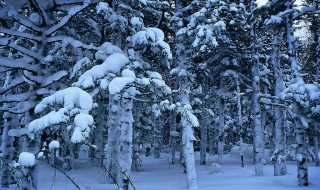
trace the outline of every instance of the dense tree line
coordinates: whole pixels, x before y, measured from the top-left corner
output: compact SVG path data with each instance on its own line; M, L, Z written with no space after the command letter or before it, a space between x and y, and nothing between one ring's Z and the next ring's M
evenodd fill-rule
M143 152L148 156L152 153L156 159L164 152L171 154L171 164L177 164L176 152L180 152L179 162L187 174L187 187L194 190L198 188L194 152L200 150L200 165L211 164L207 155L217 155L217 163L223 166L223 155L236 145L240 148L239 166L244 167L244 146L252 145L256 175L263 175L263 165L270 160L265 160L266 149L271 150L271 161L274 165L274 176L287 175L286 160L296 160L298 169L298 185L308 186L308 173L307 162L312 161L319 165L318 145L320 128L320 57L319 0L303 1L302 5L297 6L294 0L269 0L265 5L257 5L255 0L208 0L177 0L173 1L151 0L47 0L5 0L0 2L0 53L1 175L1 188L8 188L10 184L16 183L20 189L37 190L38 162L47 162L66 171L72 169L72 164L79 156L80 146L88 151L90 162L104 169L106 173L104 183L114 183L123 189L129 189L131 171L142 171L143 165L140 157ZM298 37L300 26L305 26L303 39ZM313 152L309 152L308 146L314 147Z

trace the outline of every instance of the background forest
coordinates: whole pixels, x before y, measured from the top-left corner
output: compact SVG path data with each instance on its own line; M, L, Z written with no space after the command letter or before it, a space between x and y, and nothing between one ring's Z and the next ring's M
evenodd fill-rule
M172 1L148 0L0 0L0 79L1 189L14 188L25 190L35 190L41 188L37 183L40 164L45 164L58 170L79 189L79 185L67 173L75 169L81 160L104 171L103 183L113 183L119 189L127 190L135 186L130 177L132 172L143 171L143 158L150 156L157 158L167 155L170 164L180 165L183 172L187 174L187 189L198 189L196 169L195 152L200 152L200 165L210 166L213 173L219 172L224 162L224 155L238 151L239 167L244 167L249 155L254 165L255 175L263 176L265 164L274 164L274 176L287 175L287 162L295 161L297 165L297 185L308 186L308 166L312 163L319 167L320 109L320 0L271 0L267 1L241 0L178 0Z

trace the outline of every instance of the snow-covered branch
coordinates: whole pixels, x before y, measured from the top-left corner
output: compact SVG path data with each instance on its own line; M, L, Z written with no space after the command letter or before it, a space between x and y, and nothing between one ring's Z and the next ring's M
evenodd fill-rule
M76 6L69 9L68 14L62 18L61 19L58 23L53 26L45 31L44 33L48 36L55 32L66 25L70 20L73 17L78 13L82 11L84 9L90 5L90 0L86 0L83 5Z
M69 44L74 47L77 48L81 48L94 50L98 50L99 48L92 45L87 45L83 43L80 41L68 36L59 36L61 35L57 36L49 37L47 40L48 42L53 43L59 41L60 41L65 44Z
M2 27L0 27L0 33L9 34L7 35L13 36L25 38L31 40L33 40L39 42L43 39L41 37L35 36L29 33L22 32L10 30Z
M15 42L11 42L7 45L10 47L20 52L25 55L33 58L39 61L40 61L44 58L42 56L33 51L27 49L14 43Z

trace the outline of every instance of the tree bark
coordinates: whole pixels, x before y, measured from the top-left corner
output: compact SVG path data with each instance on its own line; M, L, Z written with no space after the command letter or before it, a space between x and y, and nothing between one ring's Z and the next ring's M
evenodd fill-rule
M121 186L124 190L128 190L129 188L129 180L131 174L132 160L132 142L133 130L132 128L134 119L133 118L132 110L133 106L133 101L130 94L128 92L124 92L121 98L121 115L120 136L119 143L120 147L119 164L121 168L122 172L121 179Z
M2 152L1 158L2 157L1 163L2 161L1 170L1 187L4 188L9 188L11 175L11 172L9 164L12 162L13 156L13 140L15 139L8 134L10 130L14 128L14 126L18 124L17 121L17 116L7 112L3 114L4 123L4 127L2 133L2 142L1 146Z
M218 145L218 163L221 164L223 163L224 145L225 127L225 101L223 95L221 94L219 98L219 122ZM220 89L224 89L225 88L224 85L223 78L221 78L220 81Z
M263 175L263 166L264 162L265 162L263 158L264 146L263 134L261 120L261 108L259 100L260 90L260 83L259 68L258 55L256 45L256 40L257 36L255 29L256 21L252 20L250 24L251 28L250 34L252 49L252 56L251 60L252 64L253 88L253 125L254 129L253 133L254 137L253 142L254 155L255 167L255 173L258 177L259 176ZM250 10L253 11L255 7L255 1L251 0L250 6Z
M275 129L274 135L275 133L274 143L275 147L274 148L273 156L275 157L274 162L274 176L282 176L287 174L287 169L285 159L284 150L285 146L284 125L284 108L279 106L275 106L274 108L275 126L274 131ZM285 87L283 79L283 76L279 58L280 58L278 47L279 42L280 38L278 33L276 33L275 35L274 33L273 46L273 51L272 55L271 60L273 66L275 82L275 91L274 93L278 98L283 91ZM280 101L276 99L274 103L280 103Z
M119 170L117 162L119 161L119 149L120 127L120 120L121 114L120 99L120 95L111 95L110 93L109 98L109 109L108 130L108 138L106 152L106 171L110 173L107 178L107 182L110 183L115 183L113 179L117 179L119 185Z

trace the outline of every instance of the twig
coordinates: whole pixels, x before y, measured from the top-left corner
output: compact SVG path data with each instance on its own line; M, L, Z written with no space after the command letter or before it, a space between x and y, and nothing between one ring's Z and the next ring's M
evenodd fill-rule
M105 172L109 174L109 175L117 186L118 188L119 190L120 188L120 186L117 182L116 178L112 175L110 171L107 170L106 166L102 165L103 168Z
M125 171L123 171L121 166L120 165L118 161L116 161L117 164L119 168L122 173L128 180L133 189L136 190L136 189L133 184L129 177L130 176L127 176Z
M82 190L81 189L78 185L79 184L76 184L74 180L64 171L60 168L56 166L55 165L48 162L45 163L47 163L52 167L56 169L65 175L72 183L78 190Z

